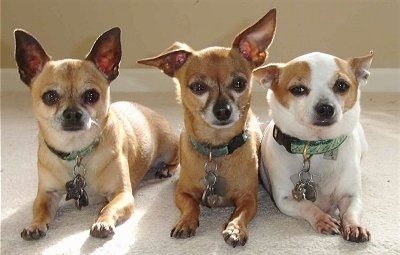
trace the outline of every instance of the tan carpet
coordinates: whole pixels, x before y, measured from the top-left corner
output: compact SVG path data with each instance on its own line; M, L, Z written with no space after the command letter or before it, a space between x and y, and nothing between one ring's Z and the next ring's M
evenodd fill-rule
M400 109L400 94L363 94L362 99L362 119L369 145L369 152L363 162L363 188L364 214L363 221L372 233L372 241L364 244L356 244L345 241L339 236L326 236L315 233L307 222L285 216L277 210L264 190L260 187L259 192L258 213L249 226L250 237L246 246L233 249L224 242L221 233L223 225L229 217L234 208L209 209L205 208L201 209L200 226L195 237L185 240L177 240L169 237L170 230L180 214L173 203L173 191L177 176L170 179L159 181L149 176L136 192L136 211L133 217L123 224L117 227L115 236L111 239L103 240L90 237L88 230L95 219L102 204L91 197L91 204L79 212L71 202L61 202L55 221L51 223L46 237L39 241L25 241L20 238L20 232L31 220L31 205L36 194L37 184L36 155L36 136L37 128L30 108L31 100L26 89L26 93L12 94L3 94L1 105L1 254L400 254L400 191L399 187L400 137L399 131ZM161 94L142 94L113 94L113 100L132 100L148 106L164 114L171 122L178 132L182 125L182 112L173 93ZM268 121L267 106L264 93L256 92L253 98L253 109L263 123Z

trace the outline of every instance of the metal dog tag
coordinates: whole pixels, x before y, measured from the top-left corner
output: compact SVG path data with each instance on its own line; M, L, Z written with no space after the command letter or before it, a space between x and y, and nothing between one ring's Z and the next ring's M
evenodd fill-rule
M214 186L217 180L217 175L212 171L208 171L204 178L204 179L205 186Z
M207 205L209 208L217 206L219 200L219 196L214 194L215 195L208 196L207 199L207 204L209 205Z
M293 190L292 191L292 197L297 201L301 201L305 199L306 198L305 195L306 189L304 188L305 184L302 182L298 182L295 186Z
M310 201L313 202L317 201L316 200L316 193L315 184L311 182L308 182L304 184L305 194L305 198Z
M85 190L83 189L82 188L82 193L79 199L75 201L75 203L76 207L80 210L82 207L87 206L88 206L89 202L88 196Z
M221 177L217 177L217 176L213 171L209 171L204 178L204 181L206 188L202 196L202 204L210 208L217 206L220 198L220 196L224 196L226 188L225 179Z
M226 182L225 178L218 176L214 185L214 193L219 196L224 197L226 193Z
M336 160L338 155L338 151L339 149L337 148L331 151L327 151L329 152L324 153L323 158L325 159L332 160Z
M73 199L75 200L75 204L78 209L81 209L82 206L87 206L89 203L88 197L86 192L84 189L86 186L86 182L83 176L79 174L77 174L74 178L73 180L67 182L65 186L67 192L66 197L66 201Z
M202 201L203 205L204 205L210 208L216 205L216 204L218 200L218 196L214 193L214 189L213 186L207 186L206 190L203 193L202 197Z

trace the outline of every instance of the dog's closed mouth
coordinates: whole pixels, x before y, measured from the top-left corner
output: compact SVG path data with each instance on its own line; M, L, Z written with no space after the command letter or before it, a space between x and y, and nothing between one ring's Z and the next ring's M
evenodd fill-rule
M324 120L318 120L312 123L314 124L312 125L325 127L333 125L336 121L333 119L326 119Z
M233 121L231 120L226 120L222 121L215 121L214 120L213 125L222 127L223 126L227 126L233 123Z
M67 123L69 124L64 124L63 126L63 130L66 131L71 132L78 131L82 130L83 126L84 126L83 123Z

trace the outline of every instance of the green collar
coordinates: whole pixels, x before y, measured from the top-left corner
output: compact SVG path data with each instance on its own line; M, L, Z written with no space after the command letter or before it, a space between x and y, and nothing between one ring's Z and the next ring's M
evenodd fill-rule
M98 145L101 139L101 137L99 136L88 146L85 148L79 151L65 152L59 151L49 145L45 142L50 151L54 153L56 155L63 160L70 161L76 160L78 157L81 158L82 158L90 154Z
M199 143L199 142L195 140L190 137L190 141L194 149L195 149L202 154L206 156L210 156L210 152L212 157L215 157L226 156L232 153L238 148L244 144L247 140L248 136L246 131L243 131L238 135L232 138L227 144L215 146L212 146L208 144Z
M332 151L336 149L346 140L347 136L345 135L339 137L334 139L323 140L309 141L301 140L283 133L275 124L273 132L273 136L278 143L279 144L285 147L288 152L294 154L303 154L307 145L308 145L307 150L306 148L307 155L311 156L318 154L323 154Z

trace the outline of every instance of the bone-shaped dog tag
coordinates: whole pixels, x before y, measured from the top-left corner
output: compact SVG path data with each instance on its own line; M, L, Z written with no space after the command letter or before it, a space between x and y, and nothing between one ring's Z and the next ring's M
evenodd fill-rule
M65 186L67 191L66 200L74 199L75 200L75 204L78 209L81 209L82 206L87 206L89 203L88 196L84 188L86 187L86 182L83 176L79 174L77 174L73 180L67 182Z
M76 185L75 180L71 180L67 182L65 186L66 188L67 193L66 196L66 201L70 200L71 199L79 199L80 195L79 189L78 189Z

